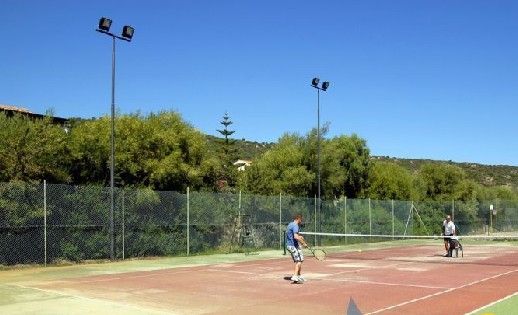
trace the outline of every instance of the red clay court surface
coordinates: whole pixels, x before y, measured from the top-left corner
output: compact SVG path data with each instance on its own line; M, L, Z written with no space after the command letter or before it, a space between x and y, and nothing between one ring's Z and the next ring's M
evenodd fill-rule
M293 265L288 255L284 258L192 267L182 267L152 271L85 277L42 283L32 286L39 289L82 297L112 301L137 306L142 309L159 310L177 314L345 314L348 302L351 296L363 314L463 314L518 291L518 248L509 246L478 246L465 249L464 258L443 258L440 246L425 246L417 246L332 254L323 262L307 256L303 266L303 274L307 281L303 284L294 284L283 278L290 275Z

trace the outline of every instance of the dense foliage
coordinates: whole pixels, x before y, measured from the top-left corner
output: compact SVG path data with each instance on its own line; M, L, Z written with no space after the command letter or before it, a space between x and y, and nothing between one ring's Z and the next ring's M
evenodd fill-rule
M321 131L321 194L324 201L321 218L314 214L314 199L317 194L318 158L317 130L310 130L306 135L284 134L273 144L260 144L243 141L233 141L238 157L252 159L252 165L241 172L233 169L223 148L224 142L203 134L187 123L175 112L163 112L144 116L140 114L122 115L116 119L116 208L126 210L115 214L116 227L125 226L126 253L130 256L166 255L183 253L186 246L185 234L189 231L193 236L190 249L199 252L231 244L238 213L247 213L253 222L262 222L253 230L265 240L264 246L276 246L279 236L278 196L283 195L282 220L289 220L292 213L303 211L312 224L321 221L323 231L334 232L346 231L343 213L345 205L350 209L348 233L405 233L411 225L414 233L437 234L444 214L454 212L464 231L474 231L487 224L489 202L504 213L508 221L498 221L503 230L518 221L517 209L518 191L511 181L502 186L482 175L473 176L473 167L467 168L448 162L422 161L418 163L407 163L403 160L376 158L371 156L366 140L354 134L326 137L327 125ZM0 184L0 197L0 239L5 246L0 248L0 263L42 261L31 253L23 254L28 248L26 243L42 244L42 180L55 184L47 190L49 226L53 227L49 235L49 256L74 260L107 257L109 238L108 229L109 197L110 133L109 117L89 120L73 120L67 128L52 124L51 119L35 120L20 116L9 118L0 113ZM186 191L189 186L191 193L191 223L186 222ZM421 214L408 221L409 211L413 206ZM26 260L9 260L13 253L20 253ZM514 179L516 168L508 167L508 179ZM116 231L116 244L121 245L120 233ZM392 222L391 210L398 219Z
M254 162L245 172L229 171L229 161L221 161L229 156L216 153L228 150L217 146L228 146L227 142L204 135L187 123L175 112L162 112L145 116L138 114L122 115L116 119L116 160L115 177L117 187L148 187L155 190L166 190L184 192L188 186L193 190L219 191L218 181L223 179L228 183L230 191L241 191L266 195L281 193L304 197L314 197L317 193L318 162L317 157L318 147L317 134L315 128L305 135L285 134L274 144L254 144L244 141L233 141L238 158L247 155ZM473 176L473 167L467 168L452 163L424 162L415 163L411 160L381 159L371 157L366 141L355 134L326 138L327 126L321 130L321 192L324 199L340 198L338 197L410 200L452 200L471 201L495 198L514 200L518 198L516 188L513 184L499 185L478 180L481 176ZM106 187L109 183L110 145L110 121L108 117L89 120L74 120L68 129L52 124L51 119L35 120L20 116L10 118L0 114L0 182L19 181L40 182L44 179L52 183L97 184ZM508 167L508 179L518 173L516 169Z

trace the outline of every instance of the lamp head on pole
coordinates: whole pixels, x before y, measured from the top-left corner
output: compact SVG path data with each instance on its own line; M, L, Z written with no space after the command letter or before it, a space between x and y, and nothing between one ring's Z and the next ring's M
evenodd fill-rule
M322 90L325 91L328 89L330 83L327 81L326 81L322 83Z
M123 27L122 36L125 39L129 41L131 41L132 38L134 33L134 28L126 25L126 26Z
M102 17L99 21L98 29L105 32L109 32L110 26L111 28L112 20L108 18Z
M313 87L317 87L320 80L318 79L320 78L313 78L312 81L312 83L311 83Z

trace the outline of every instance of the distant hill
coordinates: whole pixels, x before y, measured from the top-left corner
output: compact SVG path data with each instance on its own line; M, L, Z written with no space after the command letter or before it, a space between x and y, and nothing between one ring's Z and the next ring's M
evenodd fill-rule
M485 186L509 186L518 188L518 166L494 165L487 165L475 163L459 163L451 161L445 161L425 159L407 159L384 156L372 156L372 160L383 160L393 162L407 169L413 173L417 172L424 163L435 163L455 165L463 169L469 178ZM273 147L275 143L249 141L242 139L232 139L235 143L239 158L247 160L252 160L258 157L269 149ZM210 152L217 152L218 144L225 140L224 139L209 135L206 135Z
M235 142L235 146L239 159L249 160L253 160L254 158L258 157L272 147L273 147L274 143L248 141L244 139L230 139ZM210 152L217 153L219 144L223 142L225 138L221 138L209 135L206 135L207 140Z
M499 186L503 185L507 186L518 187L518 167L514 166L498 165L486 165L475 163L460 163L449 161L443 161L424 159L407 159L378 156L373 156L373 159L384 160L393 162L407 169L412 172L416 172L424 163L438 163L454 165L463 169L466 173L468 177L481 184L487 186Z

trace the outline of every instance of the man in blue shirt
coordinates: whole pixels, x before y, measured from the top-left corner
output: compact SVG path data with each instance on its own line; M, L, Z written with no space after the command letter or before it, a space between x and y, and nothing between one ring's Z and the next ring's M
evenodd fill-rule
M295 264L293 276L291 278L292 281L297 282L302 282L305 280L301 276L301 266L304 259L300 246L309 247L300 233L299 235L300 229L299 227L302 222L302 215L297 214L292 222L288 224L287 228L286 239L287 250L289 251L292 257Z

